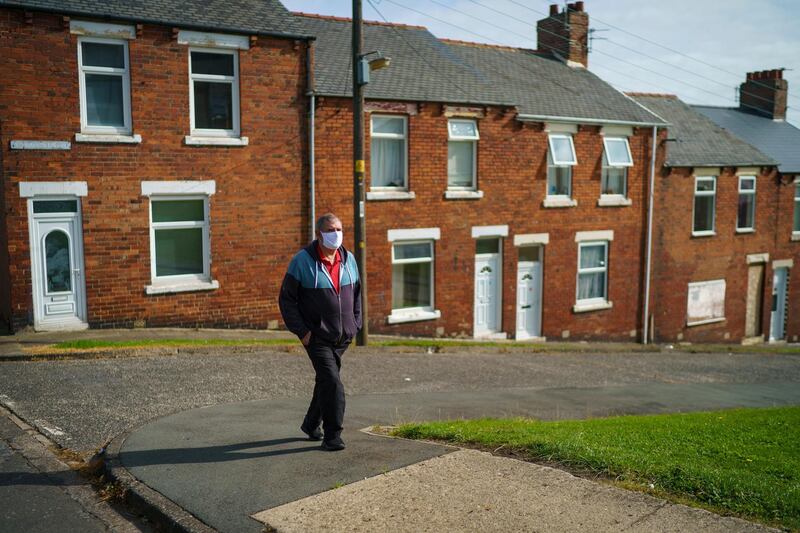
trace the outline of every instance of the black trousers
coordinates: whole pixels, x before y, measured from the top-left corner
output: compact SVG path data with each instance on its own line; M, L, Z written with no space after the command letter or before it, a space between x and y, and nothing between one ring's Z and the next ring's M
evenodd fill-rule
M345 407L345 394L343 385L340 379L341 359L351 341L340 343L330 343L316 339L312 336L309 345L305 347L316 374L313 396L305 418L306 427L316 428L322 422L325 441L339 437L343 427L343 423Z

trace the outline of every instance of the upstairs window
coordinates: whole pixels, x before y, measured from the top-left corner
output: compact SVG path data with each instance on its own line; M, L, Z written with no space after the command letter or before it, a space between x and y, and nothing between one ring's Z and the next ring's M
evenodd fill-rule
M371 189L407 189L407 118L403 116L391 116L373 115L371 121Z
M794 215L793 232L800 234L800 181L795 186L794 211Z
M755 216L756 182L755 176L739 176L739 191L737 217L737 231L752 231L754 227Z
M577 161L572 136L564 134L553 134L549 136L549 145L547 167L547 196L553 196L570 198L571 194L571 189L572 167L576 165Z
M190 107L191 133L195 136L236 137L240 135L238 55L237 50L203 49L191 48L190 53Z
M448 125L448 188L455 190L476 190L477 141L480 140L476 122L472 120L449 120Z
M712 176L710 177L696 177L695 181L694 202L693 229L693 235L713 235L715 230L716 184L717 178Z
M79 39L78 48L78 55L81 122L81 131L85 133L108 134L127 134L131 133L130 79L127 41L109 39L84 37Z
M633 166L628 140L623 137L604 137L604 148L601 177L601 194L627 197L627 168Z

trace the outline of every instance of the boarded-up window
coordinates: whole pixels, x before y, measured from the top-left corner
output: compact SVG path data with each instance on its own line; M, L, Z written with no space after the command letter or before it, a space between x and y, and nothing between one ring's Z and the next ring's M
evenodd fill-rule
M688 288L687 321L688 325L700 324L724 319L725 297L726 284L725 280L715 280L711 281L689 283Z

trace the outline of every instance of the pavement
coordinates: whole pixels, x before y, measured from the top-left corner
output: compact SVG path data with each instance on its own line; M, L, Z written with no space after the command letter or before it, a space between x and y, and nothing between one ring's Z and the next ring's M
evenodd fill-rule
M281 518L273 525L269 510L297 501L290 509L304 508L308 498L339 486L371 478L452 452L453 448L429 443L379 437L358 430L374 425L409 421L499 416L525 416L546 419L577 418L622 414L652 413L800 404L800 387L796 383L750 384L655 384L583 389L521 389L459 393L378 394L349 397L344 438L349 447L341 453L321 452L317 443L304 440L298 429L307 401L298 399L271 400L219 405L185 411L150 422L130 433L121 445L119 460L134 477L220 532L261 531L263 525L252 518L253 514L273 527L287 523L286 508L277 512ZM472 475L485 481L481 484L463 483L440 466L425 482L427 487L448 486L453 499L445 492L420 492L418 475L403 477L405 490L395 486L386 490L405 493L405 498L383 504L403 530L415 530L415 515L407 525L403 509L416 506L430 509L423 515L431 518L431 509L455 520L445 530L459 530L465 507L453 503L470 497L469 508L479 499L477 488L489 495L493 480L499 493L509 489L497 475L491 460L467 461L461 472L476 468ZM575 520L590 508L585 506L586 481L571 476L552 489L562 512L548 515L547 522L538 523L537 530L560 531L575 529ZM335 527L312 520L309 530L327 529L341 531L363 528L375 513L374 499L367 504L346 506L351 512L330 511ZM605 530L620 530L623 515L642 498L640 494L615 490L609 502L596 505L614 505L602 523L586 519L585 524ZM521 509L509 503L500 513L494 530L518 529ZM650 518L648 523L662 530L675 518L664 512L659 519ZM657 505L652 502L631 513L629 523L641 518ZM541 488L531 487L529 504L536 504L535 494ZM693 515L680 510L684 525ZM325 506L316 502L311 509ZM308 517L306 510L296 516ZM596 491L605 491L595 482Z
M272 346L201 349L145 350L117 357L32 361L2 354L20 354L28 347L77 338L128 340L142 338L287 338L284 332L163 329L155 330L93 330L85 333L24 334L0 338L0 402L58 445L80 452L92 450L109 437L116 437L115 455L139 487L164 496L220 531L262 531L265 522L284 531L303 523L313 530L312 514L348 530L383 529L418 530L432 530L435 516L449 517L451 529L507 529L566 530L578 529L619 530L625 527L668 531L685 519L711 531L711 522L745 530L752 525L679 511L670 515L662 501L641 503L642 495L623 491L607 497L605 485L546 471L524 463L505 466L488 459L430 443L388 439L358 431L374 424L479 416L527 416L544 419L579 418L629 413L649 413L800 404L800 357L788 354L639 352L605 346L591 353L535 353L523 350L450 348L444 354L417 348L351 348L344 358L343 377L348 396L345 438L349 448L336 454L320 452L317 443L303 441L298 426L314 383L307 356L298 348ZM531 478L530 492L520 491L516 512L521 516L536 508L540 522L514 522L513 509L491 504L481 512L492 518L475 528L457 520L476 519L476 502L508 500L492 496L491 483L478 484L478 479L493 480L497 470L507 471L510 491L519 479ZM336 513L351 507L335 499L351 491L362 494L363 512ZM598 493L596 505L609 509L604 520L588 494ZM439 464L448 465L462 477L447 478ZM431 528L414 521L418 514L429 519ZM376 523L388 500L394 506ZM459 485L459 498L443 497ZM404 493L402 479L414 480ZM545 492L563 500L543 500ZM63 530L92 530L78 525ZM418 472L435 473L427 479Z

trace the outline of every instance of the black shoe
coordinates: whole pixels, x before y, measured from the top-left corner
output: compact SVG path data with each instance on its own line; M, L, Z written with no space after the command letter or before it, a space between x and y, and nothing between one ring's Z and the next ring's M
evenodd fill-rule
M308 437L308 440L315 441L319 441L323 439L323 435L319 428L309 429L304 422L300 427L301 431L305 433Z
M345 445L343 441L340 437L338 437L328 440L323 440L321 445L321 449L325 451L339 451L345 449Z

